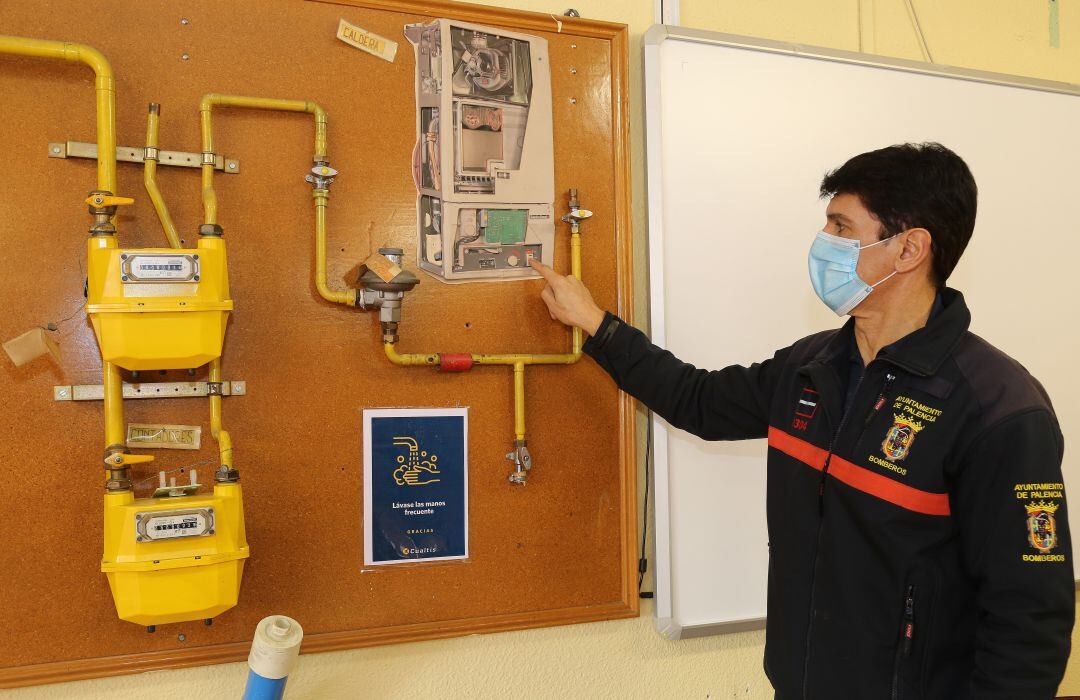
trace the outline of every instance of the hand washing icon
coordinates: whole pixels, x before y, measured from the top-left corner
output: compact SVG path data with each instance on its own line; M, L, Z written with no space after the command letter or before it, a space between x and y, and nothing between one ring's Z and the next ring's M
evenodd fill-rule
M420 486L435 483L441 480L434 475L440 474L437 464L438 456L421 450L415 438L403 436L394 438L393 446L402 446L407 448L407 454L397 456L398 467L394 472L393 476L397 485Z

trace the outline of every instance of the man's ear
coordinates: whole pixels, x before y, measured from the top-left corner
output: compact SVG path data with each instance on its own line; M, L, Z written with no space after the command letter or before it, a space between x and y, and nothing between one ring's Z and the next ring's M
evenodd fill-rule
M932 236L926 228L914 228L908 230L904 233L905 237L902 248L898 255L896 262L896 270L900 272L906 272L916 269L932 258Z

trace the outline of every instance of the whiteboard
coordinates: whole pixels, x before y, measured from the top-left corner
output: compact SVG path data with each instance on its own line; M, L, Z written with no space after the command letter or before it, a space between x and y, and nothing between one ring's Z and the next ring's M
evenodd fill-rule
M1080 87L709 32L656 25L645 36L646 123L651 331L653 341L699 367L714 368L763 360L799 338L842 323L813 295L805 260L814 234L823 227L825 203L816 196L823 174L859 153L901 142L939 141L958 153L972 168L980 193L976 231L949 285L963 291L973 314L972 330L1021 362L1044 384L1054 403L1066 442L1065 481L1075 492L1080 485L1080 370L1080 328ZM671 639L763 626L766 607L765 440L707 443L655 420L655 503L656 629ZM1071 514L1074 550L1080 550L1080 505Z

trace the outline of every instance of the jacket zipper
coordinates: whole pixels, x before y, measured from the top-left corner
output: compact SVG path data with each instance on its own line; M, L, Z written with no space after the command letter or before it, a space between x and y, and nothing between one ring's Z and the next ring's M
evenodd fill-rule
M853 443L854 446L860 441L862 436L887 402L890 390L892 385L896 379L895 373L887 373L884 382L877 398L870 411L866 415L860 430Z
M905 603L905 610L904 619L905 623L902 648L904 657L909 656L911 652L913 643L914 621L914 597L915 587L912 583L908 588Z
M863 424L863 431L867 428L887 401L890 388L897 376L892 373L887 373L878 397L870 412L868 412Z
M898 700L900 667L902 658L906 658L910 656L913 647L914 631L914 616L915 588L914 584L909 584L905 595L902 635L897 649L894 666L894 671L891 700Z
M849 405L843 413L838 427L832 437L828 446L826 459L823 466L818 488L819 520L816 547L811 580L810 615L806 637L806 644L804 658L803 698L808 698L808 675L814 611L816 567L818 553L820 549L824 510L824 492L826 479L833 452L833 448L845 425L851 412ZM857 443L870 423L887 401L888 392L896 378L896 374L888 373L877 398L864 420L855 442ZM872 362L864 370L857 383L853 396L857 396Z
M831 439L827 449L827 455L823 466L818 489L819 522L817 527L815 551L810 584L811 592L809 617L804 655L803 696L804 700L808 699L808 674L813 623L815 611L815 585L817 558L820 551L824 509L824 494L825 482L832 455L833 448L844 427L851 412L849 405L844 411L838 426ZM853 396L857 396L866 375L867 366L858 380Z
M873 405L866 415L859 432L853 443L858 443L863 434L888 400L888 395L892 385L896 379L896 375L892 373L887 373L879 394ZM838 429L834 434L828 448L827 455L819 482L819 515L823 514L823 500L825 481L832 455L832 450L836 440L847 421L850 410L844 412ZM865 369L856 386L854 395L857 395L866 373Z

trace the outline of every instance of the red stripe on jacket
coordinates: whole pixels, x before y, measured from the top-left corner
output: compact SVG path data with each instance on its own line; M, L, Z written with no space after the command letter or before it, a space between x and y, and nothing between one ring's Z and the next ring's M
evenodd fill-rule
M833 453L829 463L829 474L838 480L856 489L909 510L929 515L947 516L951 514L948 494L925 491L906 485L853 463ZM768 435L768 445L819 471L823 469L828 452L770 425Z

